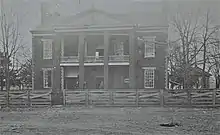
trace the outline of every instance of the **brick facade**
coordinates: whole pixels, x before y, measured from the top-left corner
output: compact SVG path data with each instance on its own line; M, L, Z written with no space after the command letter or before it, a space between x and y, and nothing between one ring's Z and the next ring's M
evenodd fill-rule
M85 83L86 81L86 88L93 89L97 88L96 82L103 80L103 88L108 89L125 89L130 88L137 89L135 88L144 89L144 68L149 67L155 67L154 80L154 88L159 89L165 88L166 54L168 35L168 28L165 26L151 26L151 27L144 25L117 25L113 24L104 26L102 25L90 28L86 27L78 27L70 28L66 27L58 28L54 27L49 30L42 31L37 29L32 32L33 36L32 40L33 54L33 71L34 75L33 79L34 89L45 89L43 86L43 68L52 68L52 86L53 92L58 93L64 88L70 89L74 87L74 83L78 82L79 88L84 88ZM144 51L145 49L143 43L139 44L138 37L155 37L155 57L151 58L144 58ZM43 46L42 39L53 39L53 56L51 60L47 60L43 59ZM120 58L121 56L115 56L115 43L119 43L123 41L123 56L128 56L128 60L123 59L124 61L119 62L115 61L111 61L113 57L115 60ZM102 51L99 53L101 60L96 62L86 61L89 58L96 59L97 48ZM62 57L67 57L76 58L76 61L63 61ZM72 69L69 74L73 75L68 77L67 76L67 68ZM77 67L77 71L73 69Z

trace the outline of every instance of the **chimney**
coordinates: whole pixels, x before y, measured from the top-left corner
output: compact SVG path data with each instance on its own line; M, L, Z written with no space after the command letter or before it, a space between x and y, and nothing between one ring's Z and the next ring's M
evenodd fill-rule
M42 25L48 22L49 21L51 21L56 18L60 16L61 15L57 12L50 9L53 7L50 6L48 2L42 2L41 5L41 23Z
M41 5L41 24L45 24L47 17L49 14L47 11L47 3L46 2L42 2Z

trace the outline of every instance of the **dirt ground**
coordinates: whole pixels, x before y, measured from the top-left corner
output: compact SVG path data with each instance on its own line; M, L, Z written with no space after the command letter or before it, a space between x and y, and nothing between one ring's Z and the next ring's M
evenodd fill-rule
M220 135L220 117L220 112L216 109L212 110L208 109L164 108L155 108L151 107L141 108L119 108L77 107L52 107L54 108L34 109L16 110L8 111L0 110L0 131L1 135L204 135ZM163 127L159 125L165 123L169 123L172 121L177 122L180 126L168 127Z

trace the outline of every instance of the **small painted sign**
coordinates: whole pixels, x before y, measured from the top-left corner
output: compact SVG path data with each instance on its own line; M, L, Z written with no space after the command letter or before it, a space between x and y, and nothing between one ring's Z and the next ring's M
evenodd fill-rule
M129 84L130 83L130 79L129 78L125 78L124 81L124 83Z

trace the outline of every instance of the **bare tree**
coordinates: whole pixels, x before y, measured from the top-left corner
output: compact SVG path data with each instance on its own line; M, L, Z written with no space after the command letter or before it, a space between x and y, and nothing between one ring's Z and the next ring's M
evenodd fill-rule
M173 65L173 68L177 69L176 72L181 72L180 77L182 77L182 81L184 89L185 88L189 88L190 86L190 74L189 76L188 71L194 63L195 65L196 63L192 61L197 57L198 53L201 51L201 47L196 47L196 48L200 48L195 50L195 43L197 41L198 29L199 27L198 22L198 18L194 16L191 15L193 14L182 14L178 13L173 19L173 21L172 25L176 33L178 33L178 39L174 45L177 45L171 57L172 57L176 58L172 60L175 60L171 63L178 63L179 66L175 65Z
M209 67L209 69L215 78L215 83L216 87L215 85L216 88L220 88L220 44L218 32L216 32L216 37L214 42L212 43L210 47L210 51L208 55L209 57L208 61Z
M3 53L4 61L4 70L6 82L7 100L7 106L9 106L9 99L10 81L10 70L13 68L11 62L12 64L15 59L16 54L18 53L21 48L24 48L23 39L19 32L19 22L18 18L12 11L12 10L7 14L4 8L4 5L3 0L1 0L1 11L0 26L0 30L1 38L0 36L1 52Z
M202 68L202 88L206 88L207 84L206 79L206 74L208 70L208 72L214 67L212 66L218 65L215 63L219 60L216 60L216 41L217 41L215 35L217 31L216 26L214 26L212 20L211 14L208 9L204 16L199 16L195 17L190 14L187 15L183 14L178 14L173 20L173 24L174 30L178 33L179 39L177 40L175 49L171 52L170 57L172 61L172 63L177 63L181 66L175 65L171 66L173 67L173 71L182 73L184 74L179 74L182 78L184 88L188 88L192 87L193 83L196 83L195 79L199 79L192 76L191 76L189 71L193 66L198 67L196 66L201 66ZM174 69L178 69L179 70L174 70ZM214 48L215 50L213 50L213 46Z
M201 44L202 48L202 80L202 87L205 88L206 88L206 79L205 75L206 71L210 65L211 68L211 66L212 65L208 64L210 60L208 60L212 57L210 57L210 53L216 53L216 50L211 50L213 43L214 45L216 41L216 37L215 36L217 31L216 26L212 25L212 18L209 10L208 9L205 15L204 19L202 19L202 22L204 22L201 27L200 30L201 30L200 39L198 42ZM215 52L212 52L213 51Z

